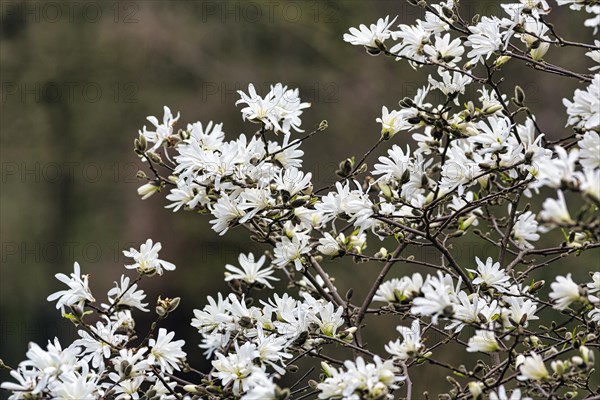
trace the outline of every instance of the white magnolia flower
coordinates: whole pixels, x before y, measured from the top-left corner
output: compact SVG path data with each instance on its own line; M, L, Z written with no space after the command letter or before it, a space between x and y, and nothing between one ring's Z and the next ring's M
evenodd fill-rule
M510 277L502 270L499 262L494 263L492 258L488 257L485 264L476 256L477 270L467 269L469 271L478 275L478 277L473 280L473 284L478 285L484 284L489 287L493 287L499 290L504 290L509 284Z
M578 179L580 183L580 188L585 194L598 201L600 201L600 167L593 170L587 169L582 173L578 174Z
M539 214L540 219L545 222L549 223L558 224L571 224L574 222L570 216L564 196L563 192L560 189L558 192L558 200L548 198L544 201L542 210Z
M285 374L284 363L284 359L289 359L293 357L292 353L285 352L290 343L286 337L273 334L267 335L262 327L259 324L257 331L257 336L253 340L259 354L258 359L265 367L270 366L279 374Z
M122 400L139 399L141 387L145 380L143 376L138 376L133 378L119 381L114 388L115 400Z
M352 27L348 30L351 32L343 35L344 41L356 45L364 46L373 50L378 49L377 41L383 43L390 37L392 33L389 29L392 24L396 21L397 17L393 18L391 22L389 20L389 15L384 18L379 18L376 24L371 24L369 28L363 24L359 25L359 29Z
M437 324L439 316L451 316L454 312L454 304L456 301L456 290L454 287L452 277L447 274L445 275L438 271L438 277L428 277L423 285L421 289L423 296L414 298L411 313L418 315L432 316L432 323ZM461 282L460 279L456 287L460 287Z
M566 277L562 276L557 276L556 281L551 284L552 291L548 296L556 302L554 308L558 310L564 310L572 303L582 299L579 286L572 280L570 272Z
M208 304L206 304L202 310L194 310L194 317L192 320L191 325L199 330L200 333L207 334L213 334L220 329L226 320L226 318L222 318L230 313L231 304L228 297L223 297L222 293L219 292L216 300L210 296L207 297Z
M294 208L294 213L295 217L299 220L301 226L305 229L312 230L313 228L321 226L323 218L322 213L318 211L309 209L301 206L301 207Z
M56 292L47 297L48 302L58 299L56 306L57 309L60 309L63 314L65 313L65 307L71 307L76 306L82 308L85 302L94 302L95 300L89 287L89 275L81 275L80 266L76 261L74 264L74 272L67 276L61 273L56 274L55 277L60 281L69 286L69 289Z
M317 398L322 399L340 398L356 400L363 398L393 399L390 391L398 387L396 383L405 379L404 377L397 375L399 369L394 364L392 360L388 360L382 361L380 357L375 356L372 363L365 362L363 358L359 356L355 361L346 360L344 363L345 370L337 370L325 364L324 368L328 377L316 386L320 392Z
M523 43L525 43L530 50L529 53L533 60L541 60L548 50L550 46L550 38L546 34L549 30L548 26L537 19L531 18L527 18L522 26L525 33L519 33L515 34L515 37L519 37Z
M231 226L232 226L242 218L246 214L240 207L237 200L232 200L229 196L225 195L220 197L214 206L213 205L212 213L215 219L208 221L214 226L211 228L221 236L225 234Z
M407 174L409 174L413 165L412 159L410 153L410 149L407 144L406 151L405 153L399 145L393 145L392 148L387 151L388 157L384 156L380 156L378 159L380 163L374 165L373 175L382 175L381 179L387 182L394 181L405 183L402 180L408 180Z
M38 383L32 392L37 393L45 388L49 382L62 375L77 369L79 364L77 358L79 356L81 349L73 344L63 349L58 339L56 337L53 342L48 341L47 349L43 350L40 346L35 343L31 342L26 354L27 360L20 363L20 367L32 367L40 371L38 374Z
M345 238L344 233L340 233L338 237L334 237L329 233L325 231L324 237L319 239L319 246L317 246L317 250L321 253L328 256L337 256L343 253L346 249L340 244L344 244Z
M428 77L428 81L433 89L438 89L445 95L449 97L449 99L453 99L455 104L459 106L458 94L464 94L466 87L472 82L472 78L468 76L455 71L452 74L448 71L440 67L438 70L438 75L442 78L441 82L435 80L431 75Z
M7 381L0 384L0 388L14 393L8 398L11 400L18 400L30 398L35 398L36 394L44 387L38 387L38 374L36 370L28 369L22 366L20 366L10 371L11 376L17 383Z
M446 16L443 11L443 7L452 10L455 5L454 0L448 0L435 4L431 3L431 7L435 10L435 13L430 11L426 11L425 16L425 21L421 21L421 22L426 30L434 34L438 34L450 30L450 24L455 22L454 18ZM442 17L438 17L439 14Z
M403 129L408 129L412 126L406 122L403 113L400 111L393 110L390 112L385 105L382 108L382 116L376 119L376 122L381 123L382 127L381 131L381 135L385 138L389 138L393 137L396 133Z
M534 246L528 242L539 240L540 236L537 232L538 230L538 223L535 219L535 215L530 211L520 214L513 226L511 233L513 238L516 242L519 245L526 248L533 248Z
M311 103L301 102L299 94L299 89L290 89L278 82L275 86L271 85L271 90L267 96L278 100L275 109L276 117L279 121L280 131L288 136L292 128L297 132L304 132L304 130L300 129L301 121L300 115L304 112L302 110L311 106Z
M503 318L506 326L513 326L516 324L521 324L526 328L529 320L536 320L540 318L535 315L538 306L530 299L525 299L521 297L506 296L502 299L508 304L509 308L503 310ZM514 325L511 320L515 322Z
M146 357L146 353L149 348L143 347L136 351L132 349L123 349L119 350L118 356L114 357L112 360L115 372L110 373L110 377L114 382L118 382L121 380L131 378L142 375L151 368L149 361Z
M532 173L537 179L531 186L536 187L547 186L558 189L566 183L571 183L575 185L578 174L576 171L579 158L579 149L573 148L568 151L560 146L555 146L554 151L556 157L554 158L545 155L539 158Z
M175 400L178 398L172 394L175 389L178 383L174 381L170 382L165 379L167 385L165 386L161 380L157 380L153 385L149 387L146 393L153 391L157 394L155 395L162 400Z
M521 389L514 389L509 397L504 386L501 386L495 391L490 392L489 397L490 400L531 400L531 397L521 397Z
M496 339L494 332L491 330L477 330L474 336L471 337L468 342L467 352L481 352L488 353L493 352L500 349L499 345Z
M235 104L247 104L241 111L244 120L262 123L266 129L271 129L285 133L289 133L291 128L299 132L303 132L299 127L301 123L300 117L303 109L310 107L310 103L301 103L298 89L292 89L288 90L287 86L278 83L272 86L270 92L263 98L257 94L253 84L249 84L247 94L240 90L238 93L241 97Z
M139 285L130 283L130 278L122 274L119 285L116 281L115 286L108 291L109 305L104 308L114 307L118 308L122 307L137 308L142 311L146 312L150 311L145 307L149 304L142 301L147 297L143 290L136 290Z
M162 246L160 242L154 244L151 239L147 239L147 241L141 245L139 251L133 248L128 251L123 251L123 254L127 257L132 258L136 263L124 266L128 269L136 269L141 274L151 276L155 274L162 275L164 271L172 271L176 269L176 265L158 258L158 252L161 250Z
M587 131L583 136L581 140L577 143L580 148L579 157L579 162L584 168L589 169L600 168L600 136L597 132L591 131Z
M148 363L151 365L157 362L160 367L161 371L171 374L175 368L175 370L180 370L179 366L184 359L185 361L186 354L182 349L182 348L186 341L180 340L173 341L176 332L170 332L168 333L166 329L160 328L156 339L153 338L149 340L148 345L151 350L148 359Z
M588 318L598 324L599 322L600 324L600 306L596 306L598 307L594 307L588 314Z
M505 149L509 142L509 137L511 130L511 124L509 119L503 116L501 117L494 115L487 118L487 123L481 120L476 126L479 132L478 134L469 138L470 141L481 146L480 154L500 152Z
M75 340L73 343L81 348L83 357L87 362L91 361L91 365L95 368L103 367L105 363L104 359L108 360L110 358L112 349L123 344L127 341L128 337L122 334L118 334L117 330L121 325L109 320L105 322L98 321L95 326L91 326L86 330L79 330L78 332L80 339Z
M93 400L100 397L98 391L99 388L98 383L99 377L90 373L88 365L83 363L81 371L75 371L73 370L61 375L60 380L55 380L48 385L53 398L62 399Z
M303 161L301 157L304 156L304 152L299 149L302 142L298 140L290 141L291 134L284 134L283 139L281 144L271 141L268 144L268 151L271 156L274 163L286 169L291 167L300 168L302 165Z
M174 213L183 207L187 209L193 209L200 205L207 205L209 202L205 187L193 182L191 179L186 179L182 178L178 180L176 188L172 188L170 193L165 198L173 203L169 204L164 208L172 208Z
M466 46L469 46L473 49L466 55L474 62L483 61L484 56L486 61L494 52L502 48L503 42L502 34L500 32L500 20L496 17L491 18L484 16L478 24L468 28L471 33L465 43Z
M600 272L594 272L592 276L592 282L586 284L589 293L595 293L600 291Z
M232 388L234 394L238 396L249 388L249 376L261 368L254 365L253 361L259 357L259 351L253 343L247 342L240 346L234 341L235 350L226 356L220 353L216 353L217 359L211 362L216 371L213 375L221 380L223 386L233 383Z
M277 400L277 386L269 375L260 369L254 369L252 373L247 380L248 390L241 398L241 400Z
M600 69L600 50L592 50L584 54L593 60L597 65L593 65L595 66L589 68L590 71L595 71L599 69ZM595 40L594 45L598 48L600 48L600 40Z
M240 223L244 223L251 219L262 211L270 207L276 203L268 190L256 188L246 188L240 195L241 202L238 208L242 210L246 213L240 220Z
M312 184L311 182L312 176L310 172L306 174L294 167L291 167L281 171L276 177L275 182L278 190L287 192L290 197L292 197L301 192L310 188Z
M213 151L219 149L223 143L225 135L222 129L223 123L218 123L214 124L213 121L209 121L204 127L201 121L198 121L187 125L187 130L190 134L188 141L194 141L199 143L204 149Z
M241 268L228 264L225 267L228 272L224 273L226 274L225 281L229 281L236 279L243 281L249 284L253 284L258 283L272 289L273 287L268 280L276 281L280 280L272 275L275 270L270 266L266 268L262 269L261 268L267 258L263 255L256 262L253 254L249 253L248 255L242 254L239 255L238 260Z
M454 302L453 322L445 327L445 329L455 329L456 332L460 332L466 324L478 324L482 322L492 321L498 310L498 305L496 300L491 301L489 304L486 300L475 293L469 295L464 291L459 291Z
M542 358L539 354L532 352L531 355L526 357L522 355L517 356L516 364L518 367L521 374L516 379L523 380L542 380L547 378L550 376Z
M402 335L403 340L398 339L398 340L389 342L385 347L385 350L390 354L396 358L403 361L416 356L421 352L424 347L423 343L421 342L420 321L416 318L412 323L410 328L402 326L397 327L398 332Z
M390 52L399 56L396 59L397 61L404 57L408 58L410 64L414 69L419 65L415 62L425 62L426 59L424 51L424 46L430 42L431 31L424 28L421 21L419 19L415 25L408 25L402 24L397 27L401 28L398 31L392 32L392 39L401 41L399 43L394 45L390 50Z
M336 335L337 329L344 324L344 319L342 315L344 311L341 306L336 309L332 303L328 303L317 312L317 313L309 315L310 320L317 324L322 334L332 337Z
M379 287L374 297L373 296L373 301L378 301L392 303L398 302L397 294L400 294L401 280L397 278L393 278L382 283Z
M435 38L435 44L428 44L424 46L424 52L435 62L450 66L454 66L462 59L462 55L464 52L464 48L461 44L460 38L457 38L451 41L451 35L448 33L443 36L439 36Z
M275 110L277 100L270 96L265 96L265 98L258 95L253 84L248 84L248 95L241 90L237 92L240 96L240 100L236 101L236 106L239 104L247 104L241 111L244 120L248 120L254 122L261 122L265 125L266 129L280 128Z
M164 115L162 125L156 117L148 115L147 120L153 124L156 130L157 131L147 131L145 126L143 127L143 131L140 132L148 141L154 143L154 146L149 150L154 152L164 143L167 138L173 134L173 126L176 124L180 117L179 112L175 118L168 106L164 106Z
M472 151L468 142L458 143L454 141L448 151L448 159L442 168L442 179L440 183L440 188L442 189L442 193L446 193L456 189L459 195L463 194L466 188L476 183L478 178L482 171L479 165L481 161L481 156L476 153L471 153ZM470 158L471 154L475 159Z
M310 250L307 237L302 235L296 235L291 240L287 237L283 237L276 245L274 252L274 256L273 263L280 267L284 267L288 264L293 262L296 270L300 271L302 268L302 263L303 255L308 253Z
M587 130L592 130L597 129L600 125L600 74L595 74L592 82L585 91L579 89L575 89L573 102L563 98L563 103L567 109L568 118L567 125L572 125L583 128Z

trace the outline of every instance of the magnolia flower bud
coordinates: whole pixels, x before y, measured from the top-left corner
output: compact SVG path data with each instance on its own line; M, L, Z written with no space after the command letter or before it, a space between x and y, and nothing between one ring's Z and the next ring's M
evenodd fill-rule
M496 59L494 64L495 64L496 67L500 67L511 59L511 56L501 56Z
M579 349L581 357L585 363L585 364L594 366L595 360L594 352L586 346L582 345Z
M151 196L157 192L159 192L161 187L160 185L161 184L156 181L152 181L152 182L147 183L139 187L137 190L138 195L142 196L142 200L144 200Z
M328 363L327 363L323 361L321 363L321 369L324 374L328 377L332 377L333 375L332 369L331 368Z
M484 109L483 112L483 113L488 114L493 114L502 109L504 107L500 104L497 104L493 105Z
M291 393L289 388L285 388L283 389L278 386L277 386L275 390L275 396L276 400L286 400L289 398Z
M551 367L554 373L558 375L558 376L562 376L570 366L570 362L568 361L557 360L551 362Z
M137 170L136 177L138 179L147 179L147 176L145 172L140 170L138 172Z
M477 218L475 215L471 214L468 218L464 219L460 219L460 221L459 226L460 230L464 231L474 223L477 219Z
M328 121L326 120L322 120L319 125L318 130L318 131L322 131L327 129L328 127Z
M524 105L525 97L525 93L521 87L517 85L514 90L514 96L512 99L513 103L518 106L522 106Z
M351 300L353 296L354 290L353 288L350 288L347 292L345 296L345 298L348 302L349 301Z
M183 388L186 392L196 394L196 393L200 393L199 389L198 391L198 386L190 384L186 385Z
M582 366L585 364L583 358L579 356L574 356L571 358L571 362L574 364L578 366Z
M482 393L482 389L484 385L483 382L473 381L472 381L468 383L468 388L474 400L478 399Z
M473 60L469 60L463 65L463 69L468 71L469 70L470 70L477 66L477 62L476 62Z
M408 97L404 97L406 98L401 99L398 104L402 107L405 108L410 108L415 106L415 105L414 101L410 98Z
M164 318L170 313L174 311L178 306L180 302L180 297L172 298L174 299L168 298L163 299L159 296L157 300L156 313L160 316Z
M386 46L385 45L381 40L377 39L375 39L375 43L378 49L384 52L387 50Z
M126 360L122 360L120 365L121 369L121 374L125 377L129 377L131 374L133 370L133 366Z
M388 254L387 248L381 247L379 251L373 256L376 258L387 258Z
M146 153L146 155L150 160L151 161L158 164L162 164L163 161L159 155L153 152L150 152Z
M339 166L338 170L336 170L336 174L341 177L347 177L350 173L352 170L354 166L354 157L350 158L348 158L340 163Z
M540 280L535 282L530 285L529 289L529 293L532 294L533 294L543 287L545 285L545 281L544 280Z
M531 49L530 51L530 55L532 59L537 61L541 60L548 50L550 45L549 43L544 42L540 42L536 47ZM535 43L539 42L539 40L535 42L533 43Z
M144 135L139 135L139 137L138 138L134 140L134 151L138 154L143 154L147 149L147 141Z

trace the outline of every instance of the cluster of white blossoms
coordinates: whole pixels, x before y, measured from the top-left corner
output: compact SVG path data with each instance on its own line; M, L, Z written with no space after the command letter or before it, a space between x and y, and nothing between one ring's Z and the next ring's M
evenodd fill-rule
M398 389L397 383L405 378L398 375L399 368L395 366L393 360L383 360L378 356L373 357L373 363L368 363L359 355L355 361L347 360L344 362L343 369L338 370L323 362L322 366L325 377L324 381L318 384L317 387L320 391L318 398L323 399L342 398L351 400L370 399L394 399L389 390Z
M402 98L395 109L384 105L374 124L376 143L361 157L351 157L340 162L335 183L315 189L310 172L303 170L303 143L328 128L326 120L303 134L301 115L311 105L301 101L299 90L277 83L264 96L250 83L247 92L239 91L242 119L255 125L255 133L226 137L222 123L198 122L178 127L180 116L165 106L163 118L147 117L154 130L141 129L134 150L151 172L137 174L145 183L137 190L143 200L165 190L169 209L210 215L209 223L220 236L237 227L248 231L251 239L265 247L263 254L241 253L236 264L225 264L224 275L231 292L210 295L204 308L194 310L191 326L198 331L198 343L212 369L202 372L189 364L178 334L159 326L179 305L179 298L157 298L156 319L145 334L138 334L133 312L149 312L140 280L173 272L176 266L157 257L162 245L150 241L123 253L133 261L124 267L138 273L136 279L123 275L108 292L107 302L98 305L77 263L71 275L57 274L57 279L69 287L47 297L79 330L79 338L63 349L57 339L44 350L32 343L25 360L10 372L16 382L2 383L14 399L36 398L201 399L385 399L418 397L419 371L441 367L448 375L442 399L598 398L600 391L592 385L600 322L600 273L596 262L586 282L586 271L562 270L566 257L597 252L600 240L600 41L589 44L566 40L549 21L552 7L543 0L502 4L502 16L461 17L459 2L410 1L424 10L424 17L411 25L396 24L397 18L384 17L370 26L360 25L342 37L348 43L365 47L369 54L387 56L428 72L415 96ZM577 80L583 86L563 101L565 127L548 126L536 118L520 85L507 88L502 76L503 66L520 62L542 73ZM572 71L546 61L543 57L561 47L571 47L592 64L588 71ZM324 261L350 260L348 267L374 271L372 282L347 278L336 280ZM367 325L398 326L381 350L369 345ZM586 1L557 1L594 15L583 23L596 30L600 24L600 5ZM475 356L443 361L449 344ZM475 243L475 253L466 258L458 252ZM276 291L271 296L257 295L262 290ZM302 374L292 374L312 363Z
M144 301L146 294L138 286L141 277L162 273L160 269L174 270L176 266L158 258L159 243L154 244L149 240L138 250L132 249L123 253L133 259L135 264L126 268L138 268L139 276L134 282L124 274L107 293L107 302L97 305L89 286L89 276L82 274L79 264L75 263L73 273L68 276L57 273L56 278L69 287L48 296L49 301L57 301L56 307L62 310L63 316L79 327L78 338L65 348L57 338L49 342L45 349L32 342L26 354L27 359L9 372L16 382L3 382L1 388L12 391L11 399L91 399L104 398L127 399L141 398L144 393L148 398L177 399L173 388L178 384L168 375L180 370L185 363L186 354L182 349L184 340L175 340L175 333L160 327L155 335L133 343L136 328L133 311L149 312ZM158 299L156 310L160 320L177 307L179 299ZM92 314L97 314L95 321L90 321Z

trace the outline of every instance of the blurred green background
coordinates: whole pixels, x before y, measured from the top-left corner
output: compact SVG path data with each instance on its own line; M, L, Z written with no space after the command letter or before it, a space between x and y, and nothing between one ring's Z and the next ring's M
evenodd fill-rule
M133 140L149 114L162 118L163 104L182 112L181 125L198 120L223 122L228 140L242 132L253 134L255 126L244 124L234 104L237 91L252 82L265 93L270 84L279 82L300 88L302 99L313 104L303 115L303 127L309 130L326 118L331 128L305 145L305 170L312 171L316 188L333 182L338 161L352 155L360 155L378 139L380 126L375 122L384 104L393 109L401 97L414 95L432 69L414 71L405 64L382 57L370 57L360 48L344 43L341 36L352 26L372 23L386 14L399 15L398 22L409 23L421 16L421 10L399 1L273 1L160 1L91 1L67 2L1 1L0 33L1 112L0 117L2 179L1 185L0 356L11 367L23 359L29 340L44 344L55 335L66 341L77 333L44 298L62 287L53 274L71 271L74 260L89 274L98 301L122 272L125 260L120 251L152 238L163 243L162 257L178 265L176 272L144 281L151 306L158 295L183 297L181 306L166 325L190 333L184 338L193 364L207 366L196 346L197 336L189 326L193 308L202 308L206 297L226 288L222 280L225 263L235 263L240 251L259 253L265 249L250 242L242 231L234 230L221 238L209 228L208 217L163 209L167 203L162 193L142 202L136 193L136 171L143 167L133 153ZM577 81L534 72L517 63L509 63L503 88L509 95L517 82L527 91L527 102L551 139L563 135L566 118L561 101L580 86ZM340 285L342 293L352 286L360 299L379 270L372 264L356 265L346 260L325 265ZM559 23L559 32L571 40L591 41L591 30L580 28L583 16L557 6L549 20ZM583 72L590 64L582 51L550 49L547 60ZM473 263L474 256L495 256L495 251L469 235L455 251L460 262ZM576 278L587 279L587 270L598 269L597 253L567 260L553 271L573 272ZM370 329L370 341L379 351L401 321L389 320ZM467 14L501 15L498 2L462 1ZM434 392L447 386L441 374L416 377L418 387ZM396 135L392 142L400 144L410 143L409 135ZM391 277L413 270L398 266ZM143 315L138 324L142 330L148 322ZM378 249L379 243L371 240L371 253ZM2 371L0 382L9 376Z

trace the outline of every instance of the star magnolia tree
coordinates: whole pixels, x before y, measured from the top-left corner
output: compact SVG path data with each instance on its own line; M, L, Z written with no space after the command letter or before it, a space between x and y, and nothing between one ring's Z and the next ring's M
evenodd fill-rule
M123 253L132 260L128 272L108 292L106 303L97 302L78 263L70 275L58 274L57 279L69 287L47 297L79 330L79 338L67 346L55 339L44 348L32 343L23 362L10 371L13 380L2 384L13 399L61 398L172 399L363 399L430 398L414 381L414 374L440 368L449 376L444 399L599 398L598 375L594 371L600 321L600 271L591 271L589 280L574 281L563 260L600 246L600 74L569 70L544 61L545 53L567 46L581 52L581 63L590 59L600 69L600 41L590 44L567 41L549 22L550 6L543 0L501 5L506 15L476 17L470 22L461 17L458 3L432 4L419 0L426 16L412 25L397 24L389 16L368 27L351 28L343 39L373 55L386 56L432 73L414 98L403 98L394 110L382 107L380 138L359 160L352 158L340 162L337 182L330 187L314 188L311 173L302 171L303 142L328 128L325 120L309 133L302 133L300 115L311 105L301 101L299 91L278 83L263 97L252 85L239 92L242 118L258 127L255 135L226 139L221 123L196 123L177 128L178 118L165 106L163 121L149 116L152 131L144 127L135 141L135 151L149 169L138 177L147 181L138 191L144 199L158 192L167 192L168 208L212 215L211 228L222 236L232 229L246 229L252 239L265 245L265 254L240 254L237 265L225 265L225 280L230 282L231 293L216 293L195 311L190 326L199 332L197 343L185 343L160 325L178 306L179 298L159 298L155 306L156 320L147 332L137 332L135 313L148 311L141 283L173 272L176 266L159 258L160 243L148 242ZM564 102L566 129L551 142L527 105L526 93L518 86L505 95L500 86L503 65L511 63L580 82L581 88ZM350 263L369 261L378 267L365 297L341 292L321 261L338 257ZM364 326L365 317L394 319L399 327L383 349L370 348ZM495 257L458 261L455 252L469 231L496 249ZM596 31L600 23L600 6L596 2L559 0L559 4L593 15L584 24ZM185 347L199 345L212 363L211 371L199 371L186 360ZM447 344L475 354L450 364L438 356ZM275 281L286 281L288 293L273 293L264 301L250 301L258 290L273 290ZM390 271L408 263L418 266L421 272L390 279ZM556 276L550 284L532 278L532 272L551 267ZM439 253L438 263L418 257L424 247ZM370 166L366 162L374 149L388 151ZM478 98L471 101L463 98L466 87L477 88ZM544 309L552 323L542 325L538 315ZM411 145L393 144L402 135ZM551 247L538 245L559 238ZM541 204L537 214L529 204ZM441 104L429 103L436 94ZM300 372L298 365L311 365Z

